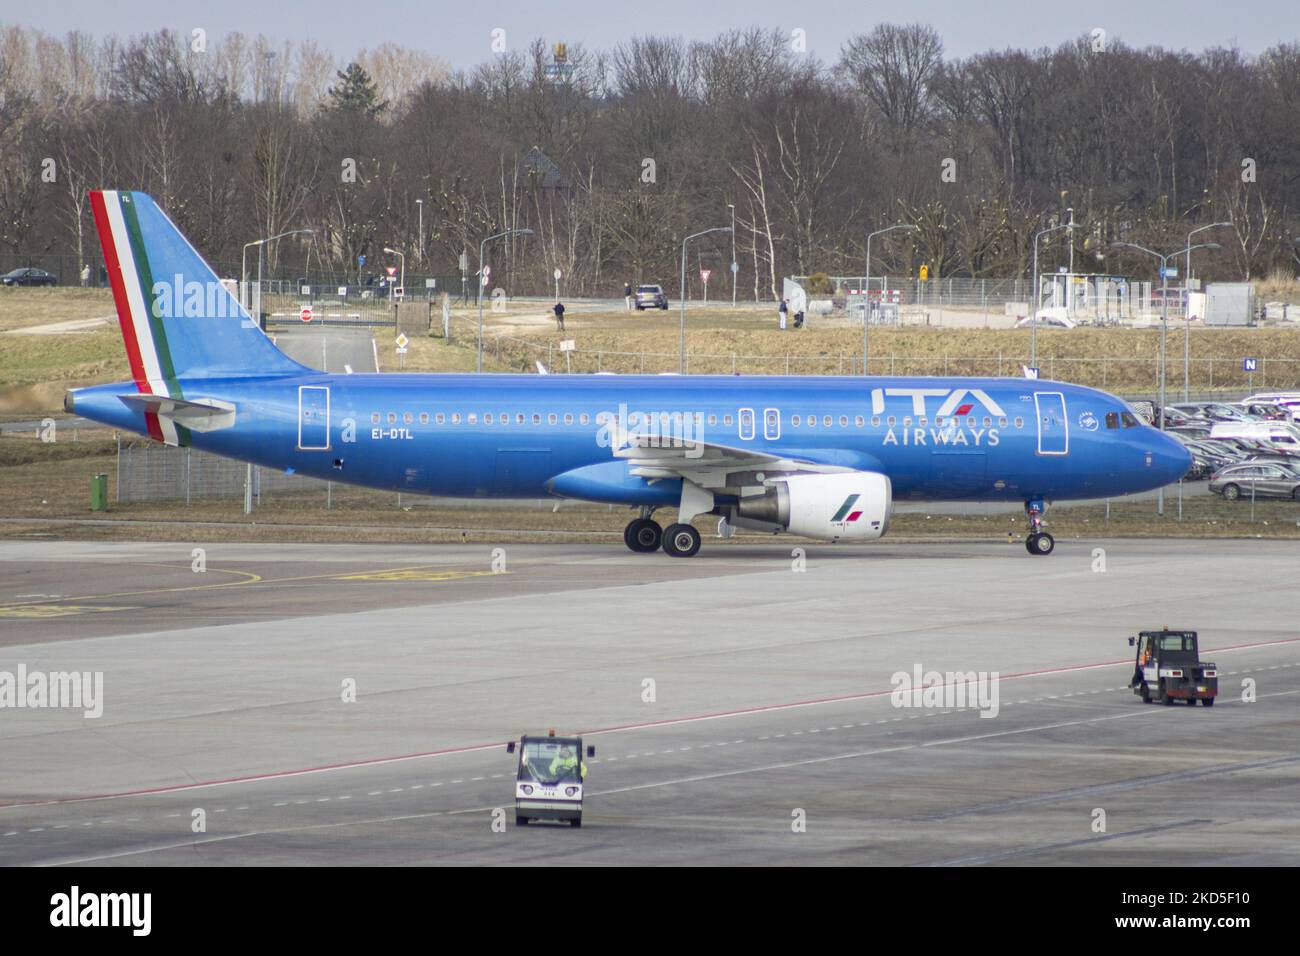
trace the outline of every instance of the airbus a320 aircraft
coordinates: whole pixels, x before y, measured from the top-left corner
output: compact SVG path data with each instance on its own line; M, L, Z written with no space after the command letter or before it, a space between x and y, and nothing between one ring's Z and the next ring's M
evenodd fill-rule
M716 514L724 538L736 527L831 541L867 541L885 535L894 500L1024 501L1028 519L1027 550L1036 556L1052 553L1054 540L1041 524L1047 501L1118 496L1159 487L1180 479L1191 460L1179 442L1141 422L1123 401L1102 391L1063 383L1011 378L330 374L304 367L279 351L150 196L139 192L101 191L90 196L134 380L70 391L64 408L110 426L283 471L401 492L476 498L574 498L640 509L623 535L630 550L694 556L702 543L691 519ZM676 508L676 522L663 529L653 516L657 510Z

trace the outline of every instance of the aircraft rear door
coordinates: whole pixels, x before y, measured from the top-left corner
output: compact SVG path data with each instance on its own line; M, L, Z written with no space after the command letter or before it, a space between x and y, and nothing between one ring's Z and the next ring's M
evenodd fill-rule
M330 401L329 388L325 386L299 386L299 406L298 449L303 450L328 450L330 446Z

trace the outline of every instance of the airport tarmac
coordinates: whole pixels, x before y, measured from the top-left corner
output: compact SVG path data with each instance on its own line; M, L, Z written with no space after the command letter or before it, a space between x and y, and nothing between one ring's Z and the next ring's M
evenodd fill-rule
M709 548L683 561L602 544L355 546L0 541L0 672L103 672L102 717L74 708L0 708L0 864L828 864L1300 864L1300 629L1287 570L1300 566L1300 542L1123 540L1061 543L1050 558L1031 558L1020 545L882 543L865 547L771 543ZM514 826L511 738L555 727L593 744L584 827ZM1161 625L1195 628L1223 676L1216 708L1144 705L1126 688L1133 665L1127 635ZM890 693L897 673L996 671L997 709L897 707Z

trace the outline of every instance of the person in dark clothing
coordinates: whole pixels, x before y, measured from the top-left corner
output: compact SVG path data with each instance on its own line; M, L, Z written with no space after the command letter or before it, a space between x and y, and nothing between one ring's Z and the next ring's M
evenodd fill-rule
M553 308L557 324L557 331L565 331L564 319L565 307L562 302L557 301Z

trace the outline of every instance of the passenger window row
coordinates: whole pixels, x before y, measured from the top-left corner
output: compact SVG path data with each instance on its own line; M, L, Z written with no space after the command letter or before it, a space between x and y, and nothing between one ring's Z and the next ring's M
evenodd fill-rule
M480 414L475 412L421 413L372 412L370 420L373 425L415 424L428 425L431 421L437 425L480 424ZM848 415L806 415L792 414L789 419L792 427L833 427L848 428L850 419ZM546 413L546 424L587 425L592 422L589 413L572 414ZM927 426L928 416L910 417L889 416L883 420L887 427ZM481 417L482 425L509 425L512 420L511 412L484 412ZM515 425L542 424L543 415L539 413L513 413L513 419ZM720 417L714 414L693 413L695 424L716 427ZM978 418L971 416L964 419L966 427L993 427L994 419L989 416ZM955 416L947 417L935 416L935 427L960 426L964 420ZM662 413L659 417L663 425L668 425L676 418L685 418L692 413ZM596 416L597 423L619 423L620 416L601 414ZM645 423L642 413L632 413L629 417L630 428ZM1117 416L1113 412L1106 415L1106 427L1112 429L1119 427ZM853 416L853 426L860 429L866 426L866 416ZM721 417L722 426L730 428L733 424L733 415L726 414ZM1132 427L1138 423L1128 413L1124 413L1124 427ZM880 415L870 418L871 428L879 428L883 422ZM995 420L998 427L1008 427L1008 417L1000 417ZM1016 416L1013 425L1018 429L1024 427L1024 417ZM768 415L768 425L775 425L774 416Z

